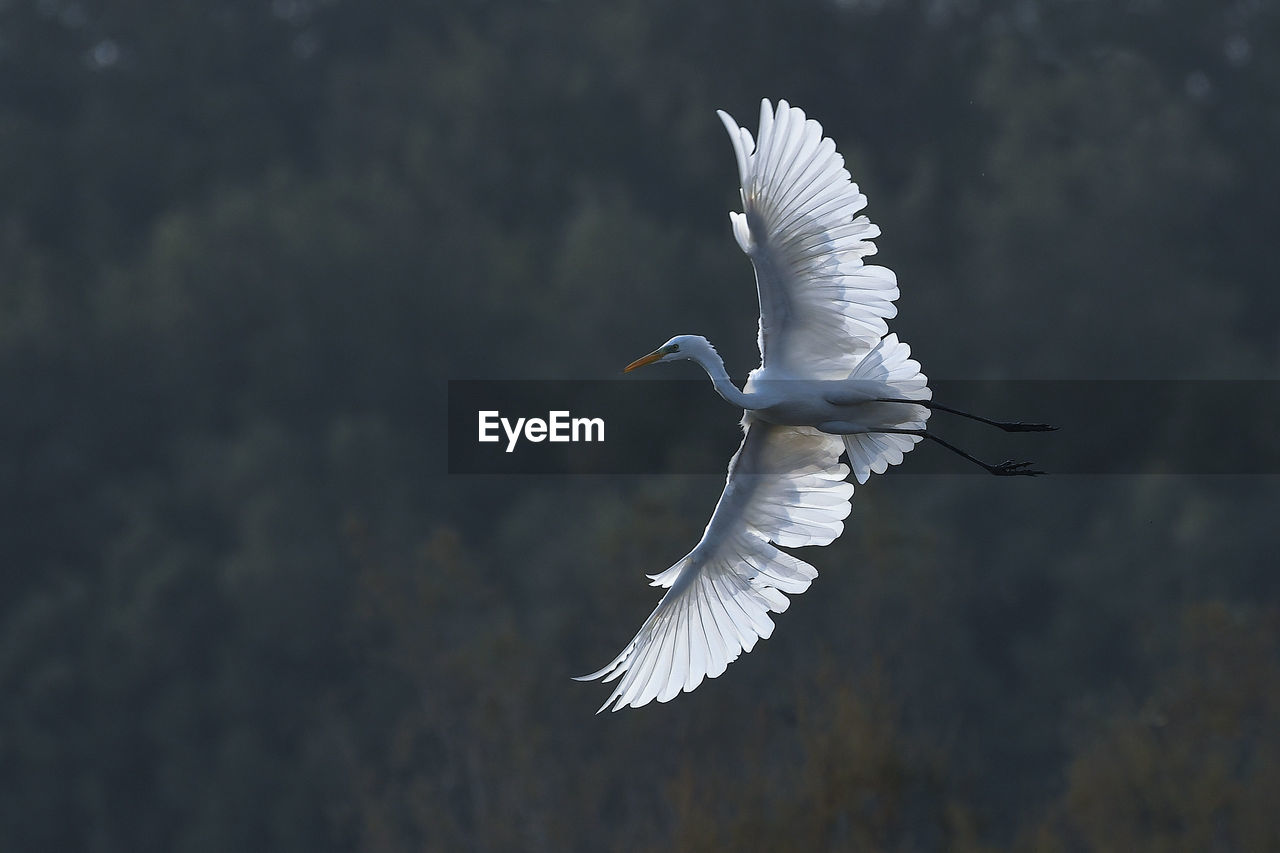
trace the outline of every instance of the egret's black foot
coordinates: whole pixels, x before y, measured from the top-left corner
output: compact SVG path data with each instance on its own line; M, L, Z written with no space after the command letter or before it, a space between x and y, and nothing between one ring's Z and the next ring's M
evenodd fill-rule
M1056 431L1058 427L1052 425L1040 423L1006 422L1001 422L996 425L1006 432Z
M995 465L985 466L991 474L999 476L1012 476L1016 475L1035 476L1044 474L1046 472L1035 470L1031 470L1030 467L1033 463L1028 461L1020 462L1015 462L1011 460Z

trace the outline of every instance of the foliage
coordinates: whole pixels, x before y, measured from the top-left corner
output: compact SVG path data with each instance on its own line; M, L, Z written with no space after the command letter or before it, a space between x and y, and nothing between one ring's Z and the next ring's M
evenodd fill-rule
M723 212L735 203L733 161L712 110L722 106L750 125L760 96L789 98L823 121L871 199L882 259L903 282L897 329L934 376L1272 377L1277 365L1271 229L1277 218L1277 10L1270 4L1197 0L1121 4L1059 0L746 3L356 3L328 0L155 4L14 0L0 8L0 666L0 850L833 849L1262 849L1276 846L1276 608L1274 478L1054 478L1019 484L897 471L859 488L846 536L811 557L822 575L757 652L674 704L593 718L601 691L567 680L608 660L655 599L638 578L672 563L703 529L720 478L463 478L444 474L444 381L452 377L602 377L675 332L708 334L739 378L753 362L756 303Z

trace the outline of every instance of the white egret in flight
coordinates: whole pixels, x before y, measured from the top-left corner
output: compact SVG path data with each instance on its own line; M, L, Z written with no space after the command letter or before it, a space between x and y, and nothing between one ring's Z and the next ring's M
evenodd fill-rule
M842 533L854 487L844 479L851 471L859 484L895 464L924 437L935 441L997 475L1035 475L1027 463L986 464L925 430L931 410L950 412L1011 431L1049 430L1047 425L992 421L932 403L927 381L906 345L886 329L899 293L892 270L862 262L874 251L879 228L858 212L867 204L821 125L782 100L774 110L767 99L762 102L758 140L722 110L718 113L731 137L741 181L742 213L730 213L733 235L754 266L760 307L759 338L762 365L751 372L742 391L733 385L717 352L703 336L678 335L625 369L688 358L702 366L722 398L744 410L742 444L730 462L726 486L698 545L674 565L650 578L667 592L626 648L606 667L578 680L618 681L601 710L664 702L724 672L728 664L774 630L768 613L785 611L789 594L803 593L818 573L812 566L777 548L829 544Z

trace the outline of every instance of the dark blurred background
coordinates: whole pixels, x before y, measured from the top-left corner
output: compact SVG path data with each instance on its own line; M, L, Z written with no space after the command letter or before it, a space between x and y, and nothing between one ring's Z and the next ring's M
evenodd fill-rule
M1257 0L799 0L783 3L244 0L173 2L6 0L0 17L0 849L121 851L528 850L1256 850L1280 848L1280 583L1276 568L1279 477L1180 477L1158 451L1167 422L1151 422L1150 475L1006 479L912 473L912 461L858 489L846 534L831 547L801 552L822 574L753 654L673 704L593 717L608 688L568 680L611 659L658 599L641 575L668 567L696 541L722 486L720 477L453 477L445 475L445 381L451 378L606 378L674 333L707 334L739 383L755 362L755 290L725 213L738 204L733 153L713 110L721 106L754 129L760 97L787 98L817 118L838 142L884 231L877 260L897 270L903 293L894 327L935 378L1272 379L1280 367L1275 227L1280 223L1280 6ZM949 436L992 458L1035 453L1032 441L1106 441L1105 422L1085 436L993 437L959 422ZM1254 413L1241 399L1198 450L1209 455ZM702 451L726 460L736 441L735 412Z

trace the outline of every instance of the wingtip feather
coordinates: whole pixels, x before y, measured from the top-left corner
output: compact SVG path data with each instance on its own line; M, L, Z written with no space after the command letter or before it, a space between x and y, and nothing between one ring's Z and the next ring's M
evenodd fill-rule
M717 110L717 114L720 118L729 135L734 151L738 169L740 184L745 185L748 174L747 154L743 138L743 130L732 117L725 110Z

